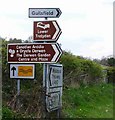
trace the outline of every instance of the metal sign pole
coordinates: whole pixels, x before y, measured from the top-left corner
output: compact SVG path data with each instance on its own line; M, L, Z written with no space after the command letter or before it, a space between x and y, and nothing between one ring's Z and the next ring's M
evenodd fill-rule
M61 114L61 109L60 107L57 111L57 118L60 118Z
M46 98L47 84L47 63L44 63L43 66L43 83L44 97L44 105L45 111L44 109L45 114L45 118L49 117L46 107ZM47 20L47 18L44 19ZM44 41L44 43L45 43L45 42Z
M20 103L19 97L20 93L20 79L18 79L17 82L17 108L19 111Z
M20 79L18 79L17 82L17 94L19 97L20 93Z
M45 114L45 118L49 118L49 113L47 112L46 103L47 105L46 100L46 96L47 92L46 94L47 90L47 64L45 62L43 65L43 82L44 96L44 105L45 111L44 109Z
M45 78L45 71L46 73L45 68L45 64L43 64L43 108L44 108L42 112L42 117L45 118L46 116L46 110L45 105L46 107L45 100L45 95L46 91Z

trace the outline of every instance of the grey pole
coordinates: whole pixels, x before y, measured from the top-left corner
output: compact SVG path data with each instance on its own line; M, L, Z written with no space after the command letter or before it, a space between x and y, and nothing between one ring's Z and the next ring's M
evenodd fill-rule
M18 79L17 82L17 94L19 97L20 93L20 79Z
M19 98L20 92L20 79L18 79L17 82L17 108L19 111L20 107L20 102Z
M49 115L47 111L46 104L46 99L47 85L47 63L44 63L43 66L43 83L44 97L44 106L45 110L44 108L45 116L44 114L45 118L49 117ZM47 20L47 18L44 19ZM45 42L44 41L44 43L45 43Z

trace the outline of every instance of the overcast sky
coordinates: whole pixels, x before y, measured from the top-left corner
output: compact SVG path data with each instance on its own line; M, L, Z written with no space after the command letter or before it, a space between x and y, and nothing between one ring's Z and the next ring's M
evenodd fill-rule
M15 38L24 40L28 39L28 37L32 35L33 37L33 21L38 21L45 20L42 18L29 18L28 15L28 9L31 8L59 8L62 12L61 16L58 18L50 18L47 20L56 20L62 30L62 33L57 42L62 44L62 48L63 50L70 51L75 55L80 55L85 57L96 58L101 58L104 56L112 55L113 53L113 1L115 0L0 0L0 36L7 39L11 38Z

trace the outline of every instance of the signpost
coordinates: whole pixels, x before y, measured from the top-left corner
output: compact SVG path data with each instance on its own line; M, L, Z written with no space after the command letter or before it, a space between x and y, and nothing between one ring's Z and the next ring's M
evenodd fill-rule
M60 115L60 109L62 105L62 98L61 100L62 94L62 85L63 73L63 69L62 65L59 64L45 64L48 63L48 61L40 61L44 63L43 68L43 87L45 90L45 94L46 94L44 98L45 100L45 105L48 112L50 112L54 110L57 110L57 116L59 119ZM56 42L62 32L57 22L56 21L35 21L33 27L34 29L33 34L33 38L34 42ZM62 12L61 11L59 8L29 8L29 17L32 18L45 18L45 20L47 20L47 18L55 18L60 16ZM54 51L58 51L58 53L53 59L49 60L49 62L50 63L53 61L57 62L60 57L62 53L61 49L58 46L57 49L59 50L56 50L56 46ZM53 45L55 43L50 43ZM50 48L49 51L51 50ZM52 50L54 50L53 48ZM52 54L51 56L53 56ZM57 56L59 57L56 57ZM47 112L46 113L47 115Z
M57 40L62 32L61 31L61 30L57 22L55 21L37 21L35 22L34 23L34 30L33 34L34 38L33 36L34 41L43 41L41 42L46 41L57 41Z
M18 78L29 79L34 79L35 77L35 65L33 64L10 64L10 78L15 78L20 79Z
M8 44L8 49L7 47L8 53L8 62L11 63L31 63L29 62L34 63L53 63L57 62L62 54L62 51L59 45L60 44L54 43L20 43L18 44Z
M58 8L29 8L29 18L56 18L60 17L61 13L62 13L60 9Z
M34 79L35 77L35 65L33 64L10 64L10 78L17 79L18 79L17 82L17 98L16 105L18 110L20 107L20 97L19 99L20 93L20 79ZM15 54L11 54L12 58L14 55Z
M57 116L59 119L60 115L60 111L62 104L62 93L63 73L63 66L60 64L50 64L53 63L57 63L60 58L62 54L61 46L57 43L56 43L58 39L62 32L58 24L55 20L51 21L47 21L47 18L59 18L62 12L59 8L29 8L29 17L32 18L45 18L45 21L35 21L33 27L34 28L33 33L33 41L37 43L22 43L8 44L7 49L7 60L9 64L10 62L10 78L13 78L18 79L17 82L17 106L19 110L19 106L20 100L19 102L20 88L20 79L34 79L35 77L35 65L31 63L44 63L43 66L43 90L44 94L43 101L45 106L43 107L46 113L45 117L47 118L47 112L48 114L52 111L57 110ZM23 63L24 64L19 64L19 63Z

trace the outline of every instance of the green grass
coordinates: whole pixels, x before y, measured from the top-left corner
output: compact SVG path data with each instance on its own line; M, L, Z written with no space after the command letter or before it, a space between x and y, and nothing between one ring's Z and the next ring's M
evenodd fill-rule
M110 84L99 84L101 85L97 85L81 87L79 89L75 88L71 88L73 87L64 90L63 93L63 108L62 110L65 117L72 118L113 118L113 86Z

